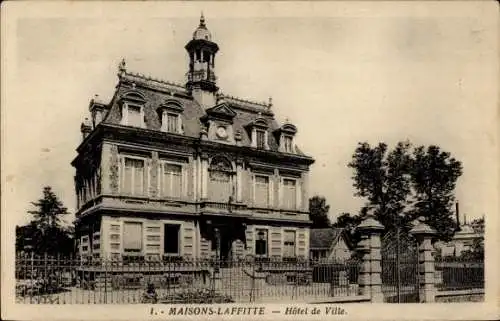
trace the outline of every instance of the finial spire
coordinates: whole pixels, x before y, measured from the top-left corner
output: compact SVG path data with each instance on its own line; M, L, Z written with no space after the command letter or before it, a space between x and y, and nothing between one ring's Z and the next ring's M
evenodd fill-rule
M272 107L273 103L272 97L269 97L268 99L268 103L269 107Z
M203 11L201 12L200 21L200 27L206 27L204 13L203 15Z
M123 57L119 64L118 69L120 73L122 73L126 71L126 63L124 58Z

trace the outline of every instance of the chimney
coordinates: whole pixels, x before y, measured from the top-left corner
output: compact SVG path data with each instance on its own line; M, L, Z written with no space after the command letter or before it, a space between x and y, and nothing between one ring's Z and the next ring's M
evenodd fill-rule
M459 205L458 200L455 205L456 210L456 214L457 230L461 229L460 228L460 222L459 209Z

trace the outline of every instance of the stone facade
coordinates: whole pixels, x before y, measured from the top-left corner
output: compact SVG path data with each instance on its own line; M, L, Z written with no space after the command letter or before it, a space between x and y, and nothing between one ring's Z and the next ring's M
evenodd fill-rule
M294 143L297 128L288 122L280 126L275 120L271 104L253 102L220 94L216 85L214 56L219 51L202 19L186 49L190 57L187 82L184 86L128 72L124 60L119 67L119 82L112 100L108 103L92 98L89 108L92 116L91 125L82 126L83 141L77 150L79 154L72 163L76 170L75 187L78 200L76 231L80 240L80 254L85 256L104 257L134 256L151 259L170 257L193 258L211 257L228 258L243 258L250 255L272 258L297 257L308 258L309 252L308 175L313 159L302 152Z

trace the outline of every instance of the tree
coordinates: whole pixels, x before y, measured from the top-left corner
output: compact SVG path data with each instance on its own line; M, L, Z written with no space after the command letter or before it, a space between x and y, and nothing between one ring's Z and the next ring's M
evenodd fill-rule
M61 216L69 214L66 207L63 206L62 202L60 202L50 186L46 186L43 190L43 197L36 202L32 202L30 203L38 209L27 212L34 215L34 219L37 223L39 228L43 230L52 227L59 227L61 222L60 218Z
M355 247L360 240L360 236L358 232L357 234L356 228L362 221L364 217L363 212L359 215L353 215L352 217L350 213L341 213L337 218L336 222L332 224L333 227L338 228L344 228L349 235L350 239Z
M451 157L450 153L442 151L438 146L431 145L427 148L420 146L416 148L413 153L413 157L411 175L411 184L414 192L413 217L425 217L427 224L435 229L438 233L439 239L447 241L452 238L456 230L456 223L453 218L454 192L457 180L462 175L462 166L460 162Z
M365 211L371 211L387 230L391 230L397 227L409 228L409 218L404 216L408 198L410 194L410 178L411 156L409 152L410 144L406 142L399 142L392 151L388 151L388 146L384 143L379 143L375 148L366 143L359 143L348 166L354 170L353 180L354 180L353 186L357 189L355 195L366 198L368 202L365 206Z
M474 239L471 249L463 252L461 253L460 258L461 259L465 261L480 261L480 262L484 261L484 239L480 238L478 239Z
M343 228L349 232L353 232L357 226L358 225L360 224L363 218L359 215L355 215L353 216L352 217L350 213L341 213L337 218L336 222L331 225L334 227L339 228Z
M426 222L438 232L438 238L445 241L450 239L454 233L456 225L453 220L452 213L454 198L453 194L458 177L462 174L461 163L451 157L449 153L441 151L438 146L430 146L426 148L422 146L415 148L411 153L411 144L407 142L399 142L393 150L388 150L388 146L384 143L379 143L375 148L366 143L359 143L348 166L354 170L353 185L356 190L355 195L366 198L367 202L364 209L373 213L385 228L386 232L399 228L404 232L408 232L411 227L411 222L421 216L426 218Z
M474 219L470 224L475 233L484 233L485 225L485 221L483 216L482 218Z
M328 215L329 210L330 206L327 205L325 197L321 196L314 196L309 199L309 204L310 218L313 222L311 228L323 228L330 227L331 224Z
M63 206L62 202L58 198L49 186L43 188L43 197L35 202L30 202L36 209L28 211L34 218L29 224L20 227L16 227L16 249L21 250L29 249L38 254L68 254L73 252L73 241L71 237L71 227L64 227L61 223L61 217L68 214L67 208Z

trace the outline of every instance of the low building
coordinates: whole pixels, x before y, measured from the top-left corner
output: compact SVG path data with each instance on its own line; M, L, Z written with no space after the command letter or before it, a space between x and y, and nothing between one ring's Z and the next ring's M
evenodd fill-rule
M337 260L342 261L350 258L353 250L353 247L348 234L345 229L339 228L323 228L319 229L310 229L310 258L314 260Z
M478 230L473 228L470 224L464 223L466 224L461 225L459 230L455 234L451 241L447 242L438 242L434 245L436 249L440 251L442 257L456 256L460 256L464 252L471 250L475 241L480 240L484 240L484 232Z

